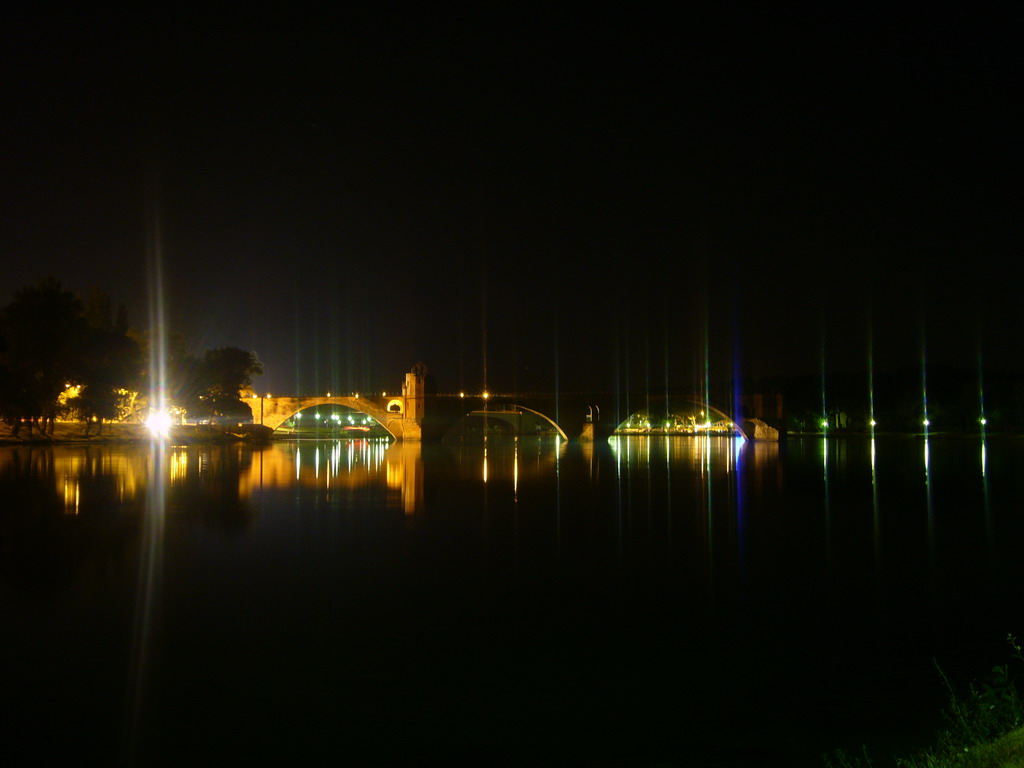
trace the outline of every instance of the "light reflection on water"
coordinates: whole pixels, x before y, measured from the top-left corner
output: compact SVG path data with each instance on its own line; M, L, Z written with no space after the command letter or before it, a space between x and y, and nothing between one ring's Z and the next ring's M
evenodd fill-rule
M501 729L528 710L543 726L561 721L567 738L598 730L625 734L608 748L618 758L642 733L659 757L671 757L676 737L661 743L648 726L660 723L695 750L751 718L734 716L774 705L792 733L793 712L820 711L801 736L816 755L847 738L840 722L864 722L857 695L834 696L857 675L919 653L926 682L933 651L998 643L1011 627L1024 583L1017 553L1024 537L1014 473L1024 450L1017 440L835 438L760 444L724 437L629 436L596 443L560 443L540 437L437 446L364 440L278 443L271 446L171 446L158 462L141 446L63 446L0 449L0 488L6 501L2 545L3 609L24 632L6 636L25 663L15 682L38 693L37 705L73 690L111 689L77 731L115 734L95 749L116 749L126 681L141 722L133 725L140 756L194 746L196 719L235 707L272 734L288 700L315 725L300 733L313 744L330 728L343 728L354 750L366 745L374 722L398 699L426 715L419 738L441 739L446 721L466 722L486 750L502 744L540 745ZM687 691L704 708L696 720L650 706L670 691ZM883 692L895 715L928 685L906 687ZM55 659L48 651L60 647L70 626L83 650ZM636 702L637 714L614 721L621 700ZM716 672L707 681L689 660ZM21 725L33 723L31 700Z

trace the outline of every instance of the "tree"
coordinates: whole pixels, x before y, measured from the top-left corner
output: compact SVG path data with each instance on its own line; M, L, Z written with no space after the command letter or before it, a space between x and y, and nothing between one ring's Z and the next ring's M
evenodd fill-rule
M58 407L58 397L68 383L76 380L82 371L82 350L87 331L81 302L54 279L48 278L36 285L16 291L12 302L0 311L0 368L4 382L0 389L0 415L13 426L13 433L17 435L24 419L30 424L40 419L45 433L48 424L51 434Z
M82 363L78 381L80 393L71 403L86 422L86 436L94 419L98 422L100 432L104 420L123 418L130 409L130 401L139 383L141 355L138 345L129 334L127 319L123 306L119 307L116 316L112 312L110 298L95 289L85 304L83 316L87 324L87 330L82 349Z
M209 403L214 415L222 415L233 413L245 413L247 409L240 399L240 394L243 389L251 388L254 377L262 374L265 369L255 353L234 347L224 347L207 351L204 356L201 367L204 384L204 397Z

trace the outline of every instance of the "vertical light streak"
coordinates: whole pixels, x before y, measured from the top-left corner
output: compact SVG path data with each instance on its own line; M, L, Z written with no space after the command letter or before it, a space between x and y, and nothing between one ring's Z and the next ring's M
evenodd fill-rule
M936 554L936 537L933 500L933 491L931 479L929 441L926 430L923 451L923 460L925 475L926 505L927 515L927 535L929 570L929 574L933 582L935 578Z
M706 435L700 439L702 453L701 462L702 474L704 478L706 528L707 534L706 538L708 577L708 595L709 603L713 605L716 599L715 584L714 544L713 489L711 471L710 446L710 437Z
M824 322L822 319L821 324L820 347L821 391L821 425L823 433L827 433L828 423L828 414L826 398L826 351Z
M301 374L301 354L306 342L299 318L299 313L296 311L293 315L293 335L292 348L294 351L294 364L295 370L294 387L293 392L300 395L304 392ZM305 300L300 300L299 295L299 287L297 277L293 275L293 283L292 287L293 295L293 305L296 309Z
M488 343L487 304L487 285L486 262L483 262L481 269L480 298L481 320L481 353L482 375L482 392L490 392L488 377ZM485 418L485 428L487 427Z
M985 525L986 538L987 548L989 556L987 559L990 569L990 573L995 562L994 553L994 545L992 515L989 490L989 481L986 470L986 444L985 435L983 431L981 443L981 455L980 457Z
M924 339L922 337L921 366L921 380L922 394L923 416L922 425L923 423L926 445L926 451L930 424L928 406L927 381L926 351Z
M979 423L981 427L981 431L983 444L986 430L987 420L985 408L983 372L983 367L981 345L979 340L978 363L978 386L979 408Z
M672 476L672 462L671 464L673 439L666 435L664 439L666 482L667 518L667 541L670 553L672 552L673 538L672 539L673 529Z
M125 750L125 762L131 764L134 760L146 708L146 692L149 662L158 622L160 594L163 570L163 554L165 519L166 479L166 446L163 440L154 440L150 442L149 480L143 517L130 667Z
M166 445L164 439L153 439L150 443L149 476L142 528L131 653L129 666L123 763L134 763L142 724L144 720L147 676L152 643L156 631L162 575L167 471L166 462ZM161 414L167 414L166 381L166 342L164 296L162 273L162 241L159 188L155 176L149 213L147 252L148 259L150 340L149 351L149 408Z
M563 451L560 447L557 435L555 441L555 456L556 500L556 549L559 563L561 563L561 544L562 540L561 519L561 460Z
M873 532L873 543L875 566L876 585L880 587L882 574L881 567L880 522L880 516L876 466L877 461L876 442L872 428L872 436L870 442L870 459L872 494Z
M513 484L514 500L518 501L517 495L518 491L519 467L519 440L518 436L514 441Z
M928 432L926 426L925 437L925 446L923 458L925 466L925 501L927 513L928 537L928 567L930 580L934 589L936 556L935 545L935 509L932 496L932 464L929 449Z
M750 457L750 451L756 451L758 447L754 446L748 449L746 439L741 438L729 441L729 449L734 470L733 476L736 498L736 526L739 579L741 586L745 588L746 543L745 534L746 530L745 509L745 471L744 462L748 460L743 458L745 450Z
M830 499L829 467L828 463L829 441L826 435L822 441L823 481L824 500L825 546L826 570L829 576L831 576L832 566L832 527Z
M703 326L703 379L702 386L703 390L702 394L703 398L703 413L710 414L710 373L709 350L709 335L707 318L705 309L705 314Z
M554 393L555 397L554 408L554 420L556 424L561 424L560 407L560 345L558 315L558 308L556 303L553 309L553 342L554 346L553 350L554 358Z
M868 382L869 410L869 426L872 439L872 482L874 485L874 438L876 422L875 417L875 407L873 377L873 330L872 319L869 313L868 324L867 362Z
M149 368L150 383L149 402L150 411L162 414L167 413L166 382L166 343L165 310L162 271L162 237L159 199L154 199L153 204L149 251L149 307L150 311Z
M622 572L623 550L623 490L622 467L622 438L614 437L610 439L615 456L616 515L617 569L621 585Z
M669 385L670 376L669 373L670 364L669 345L669 315L667 303L663 312L663 365L664 381L665 403L665 417L667 418L670 412L668 394L670 392Z

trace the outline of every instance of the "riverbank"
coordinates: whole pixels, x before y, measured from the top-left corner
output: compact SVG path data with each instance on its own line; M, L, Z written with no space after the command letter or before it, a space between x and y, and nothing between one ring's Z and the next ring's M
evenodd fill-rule
M100 432L94 423L86 435L86 425L82 422L66 422L58 421L54 426L53 434L44 436L35 428L31 433L23 427L16 438L8 424L0 424L0 445L36 445L82 443L95 444L130 444L146 442L152 439L152 435L145 425L136 423L104 423ZM212 443L247 441L264 441L270 438L271 431L260 425L243 424L230 427L219 425L176 425L171 427L168 441L173 444Z
M1010 732L991 742L973 746L965 746L955 755L948 751L944 753L928 750L914 756L893 758L894 763L873 759L866 754L856 755L847 755L840 752L824 760L825 768L871 768L892 764L906 768L1024 768L1024 726Z
M985 678L971 682L962 693L956 693L945 673L936 667L950 694L943 716L946 724L936 735L934 745L905 756L893 756L887 761L879 762L870 756L868 747L862 747L859 754L849 755L838 749L831 757L825 756L825 768L873 768L877 766L891 764L905 768L1024 768L1024 689L1020 675L1024 657L1020 642L1011 634L1006 638L1012 652L1009 664L996 665Z

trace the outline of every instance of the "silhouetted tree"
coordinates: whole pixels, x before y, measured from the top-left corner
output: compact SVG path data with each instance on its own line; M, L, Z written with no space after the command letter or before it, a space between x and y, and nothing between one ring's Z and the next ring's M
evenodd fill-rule
M52 432L58 406L58 397L68 383L75 381L82 372L82 353L87 330L81 302L51 277L36 285L16 291L12 302L0 311L0 356L4 382L0 392L3 402L0 408L3 418L13 425L13 433L17 435L24 420L30 423L41 420L44 432Z
M122 417L130 406L131 392L138 391L141 357L137 342L129 335L127 319L123 306L118 308L116 315L111 311L111 300L104 294L94 289L85 305L83 316L87 324L87 332L82 351L82 364L79 379L80 393L72 403L86 422L86 436L89 432L92 419L96 418L101 432L103 421Z
M264 368L255 353L234 347L224 347L207 351L204 356L201 367L205 384L204 398L209 402L214 414L219 415L234 413L245 413L247 409L240 399L240 394L243 389L251 388L254 377L264 373Z

